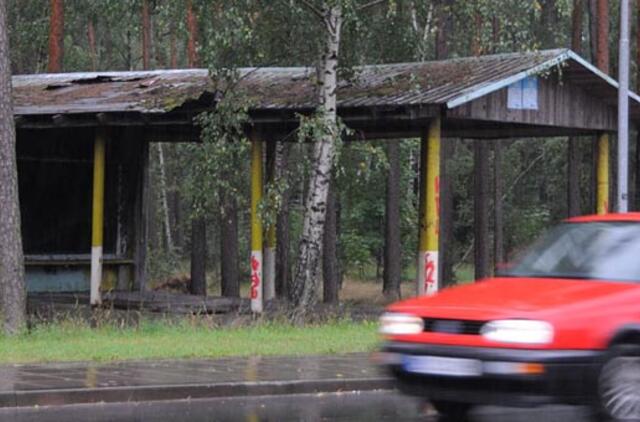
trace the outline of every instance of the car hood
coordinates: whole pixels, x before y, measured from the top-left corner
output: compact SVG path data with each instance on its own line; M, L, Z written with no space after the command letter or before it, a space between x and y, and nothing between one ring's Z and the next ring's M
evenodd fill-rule
M527 317L547 311L560 311L564 308L578 305L583 303L602 300L613 295L624 294L624 292L637 286L631 283L568 279L524 278L512 277L489 279L471 284L444 289L435 295L415 298L393 304L388 309L395 312L407 312L427 317L481 320L505 317Z

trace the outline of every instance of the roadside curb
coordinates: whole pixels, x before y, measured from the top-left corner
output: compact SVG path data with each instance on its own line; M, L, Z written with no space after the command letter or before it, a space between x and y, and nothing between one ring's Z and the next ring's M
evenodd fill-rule
M251 396L282 395L317 393L331 393L353 391L391 390L395 388L394 379L388 377L366 378L307 380L240 382L170 385L134 386L94 388L54 389L43 390L0 392L0 408L10 408L32 406L58 406L74 404L96 403L131 402L230 397Z

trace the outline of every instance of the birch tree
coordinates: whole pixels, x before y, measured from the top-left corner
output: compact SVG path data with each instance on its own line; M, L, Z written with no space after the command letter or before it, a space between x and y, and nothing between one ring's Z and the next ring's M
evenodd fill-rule
M343 8L340 2L324 1L320 9L306 1L302 2L321 20L324 31L324 46L317 74L318 94L317 123L316 133L318 136L314 145L312 167L305 204L302 235L300 240L298 261L295 269L291 297L294 306L301 310L315 303L317 299L318 271L326 214L326 208L335 150L335 144L338 134L336 89L340 38L343 20Z
M13 115L12 100L11 75L9 57L9 44L7 30L7 10L5 1L0 1L0 205L0 296L4 330L6 334L17 334L25 327L26 315L26 293L25 288L23 254L20 227L20 214L18 194L17 169L15 139L15 129Z
M337 113L337 97L336 93L341 35L345 10L355 13L384 2L374 1L358 6L353 0L324 0L319 6L310 0L300 0L303 5L320 20L323 33L322 51L317 70L317 86L318 104L315 116L310 120L303 121L300 132L302 137L310 137L315 141L312 156L312 166L308 184L308 193L305 199L303 229L298 248L298 259L294 272L294 276L290 296L298 315L317 302L318 274L327 209L327 202L336 148L336 143L341 134Z

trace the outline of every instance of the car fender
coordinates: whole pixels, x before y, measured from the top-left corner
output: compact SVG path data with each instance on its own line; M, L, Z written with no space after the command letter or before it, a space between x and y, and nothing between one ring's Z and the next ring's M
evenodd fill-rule
M640 323L633 323L629 324L626 324L619 328L611 337L607 344L610 348L613 345L626 343L640 345Z

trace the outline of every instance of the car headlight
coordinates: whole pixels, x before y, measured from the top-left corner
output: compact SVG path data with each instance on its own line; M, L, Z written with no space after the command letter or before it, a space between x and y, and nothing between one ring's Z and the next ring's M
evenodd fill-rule
M379 332L384 335L402 335L417 334L423 331L424 327L423 318L413 315L397 313L385 313L380 318L380 325Z
M553 339L554 331L552 325L544 321L528 320L523 319L519 320L497 320L486 323L481 329L480 333L486 339L493 341L511 343L540 344L549 344Z

